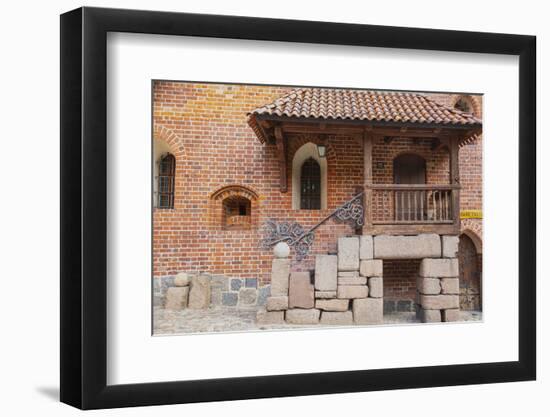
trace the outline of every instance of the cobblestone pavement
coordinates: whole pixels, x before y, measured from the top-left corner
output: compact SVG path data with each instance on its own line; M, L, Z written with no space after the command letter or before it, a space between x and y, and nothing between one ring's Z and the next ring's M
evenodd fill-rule
M153 313L154 329L154 335L168 335L213 332L232 332L266 330L327 327L329 326L293 325L288 324L265 326L267 325L257 326L256 317L257 308L212 307L206 310L197 310L187 309L180 311L169 311L155 306ZM384 324L397 324L418 323L415 313L406 312L388 314L384 316ZM481 312L473 312L461 311L463 321L481 321Z

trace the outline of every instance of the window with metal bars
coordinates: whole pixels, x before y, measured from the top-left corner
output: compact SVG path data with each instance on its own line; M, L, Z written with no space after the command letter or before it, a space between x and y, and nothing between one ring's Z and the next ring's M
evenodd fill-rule
M301 168L300 187L300 209L317 210L321 208L321 171L319 163L314 158L308 158L303 164Z
M169 153L162 156L159 162L158 189L158 197L157 206L158 208L171 209L174 207L175 163L175 157Z

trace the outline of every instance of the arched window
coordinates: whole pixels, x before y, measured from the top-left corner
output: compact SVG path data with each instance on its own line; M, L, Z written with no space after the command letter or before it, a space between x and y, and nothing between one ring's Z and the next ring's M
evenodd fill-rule
M303 164L301 168L300 185L301 188L300 193L300 208L302 209L317 210L321 208L321 169L319 164L314 158L308 158Z
M471 104L469 100L468 100L464 97L460 97L457 101L454 106L455 109L466 113L473 113L473 109Z
M174 205L175 172L175 158L172 154L168 153L160 157L158 171L158 195L157 208L173 209Z

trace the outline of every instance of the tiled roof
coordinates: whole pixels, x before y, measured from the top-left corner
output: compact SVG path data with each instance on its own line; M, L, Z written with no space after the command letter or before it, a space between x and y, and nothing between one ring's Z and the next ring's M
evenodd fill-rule
M276 116L294 119L307 118L323 119L328 121L335 120L344 120L378 122L385 122L429 125L474 127L481 125L481 121L472 115L438 103L419 93L340 89L316 88L298 88L271 103L258 108L248 114L248 121L251 127L256 131L256 117Z

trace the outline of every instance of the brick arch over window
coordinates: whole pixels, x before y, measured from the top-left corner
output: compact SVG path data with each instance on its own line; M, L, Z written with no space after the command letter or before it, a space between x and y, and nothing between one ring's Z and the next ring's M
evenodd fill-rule
M478 98L471 95L457 95L452 98L451 107L455 108L455 107L460 100L464 100L469 105L472 110L473 115L478 118L482 118L481 103Z
M179 137L175 132L170 129L156 123L155 122L153 130L153 139L165 142L169 146L172 154L177 158L182 155L183 151L183 146Z
M236 184L232 184L220 188L210 194L209 202L210 222L212 228L216 230L239 231L253 229L257 227L259 216L259 196L257 192L251 188L246 186Z

